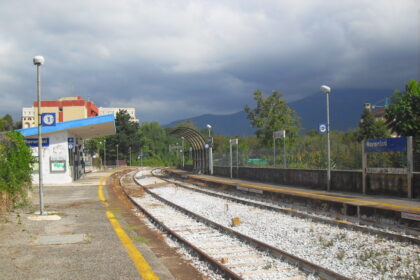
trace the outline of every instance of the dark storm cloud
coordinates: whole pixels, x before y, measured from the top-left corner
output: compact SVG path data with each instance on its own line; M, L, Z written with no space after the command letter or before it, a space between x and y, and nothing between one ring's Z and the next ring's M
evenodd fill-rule
M142 122L155 120L164 123L205 113L231 113L241 110L245 104L252 104L252 92L259 88L267 92L278 90L289 100L295 100L317 92L320 84L327 83L333 87L384 88L402 88L409 79L418 78L419 28L419 6L415 0L391 1L219 1L141 1L137 0L115 1L50 1L16 1L2 2L0 12L0 99L0 114L11 113L18 118L22 106L29 106L35 98L35 69L31 62L34 55L44 55L47 61L42 68L44 99L53 99L64 96L80 95L93 101L99 106L135 107Z

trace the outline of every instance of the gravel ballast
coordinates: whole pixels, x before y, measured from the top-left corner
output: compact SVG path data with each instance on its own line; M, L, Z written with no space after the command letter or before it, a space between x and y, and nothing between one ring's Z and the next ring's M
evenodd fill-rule
M232 217L240 217L241 224L233 229L237 231L257 239L309 261L355 279L418 279L420 263L420 247L409 243L393 241L373 235L325 224L314 222L308 219L304 219L240 204L173 186L154 188L153 192L189 210L225 226L230 226Z

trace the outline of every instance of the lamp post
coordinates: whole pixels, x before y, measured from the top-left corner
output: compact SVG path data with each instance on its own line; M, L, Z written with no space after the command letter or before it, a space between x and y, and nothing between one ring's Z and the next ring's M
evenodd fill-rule
M45 59L41 56L36 56L32 59L35 66L36 64L37 74L37 94L38 126L38 154L39 188L40 211L40 215L44 215L43 189L43 183L42 160L42 129L40 105L41 99L41 87L40 70L40 66L44 63Z
M331 160L330 141L330 125L329 106L329 95L331 92L331 88L325 85L321 85L321 89L326 95L326 102L327 122L327 158L328 162L327 177L327 191L330 191L331 185Z
M119 151L118 147L119 149L119 144L116 144L117 155L116 164L117 168L119 164L118 158L119 160Z
M131 145L129 148L129 164L131 167Z
M213 175L213 160L212 149L213 141L211 136L211 132L212 126L209 124L207 124L207 128L209 133L209 137L208 141L209 147L209 169L210 175Z
M184 159L184 139L186 139L182 136L181 138L182 142L181 153L182 151L182 167L184 170L184 162L185 164Z

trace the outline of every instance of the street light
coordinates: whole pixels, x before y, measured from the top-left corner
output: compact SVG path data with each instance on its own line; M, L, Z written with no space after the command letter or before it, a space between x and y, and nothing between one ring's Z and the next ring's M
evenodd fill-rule
M327 157L328 161L327 178L327 191L330 191L331 185L331 160L330 141L330 125L329 106L329 95L331 92L331 88L325 85L321 85L321 90L326 94L326 98L327 124Z
M38 108L37 106L38 114L38 154L39 188L40 211L40 215L44 215L43 189L43 184L42 161L42 132L40 104L41 100L41 87L40 70L40 66L45 63L44 57L40 56L36 56L32 59L35 66L36 64L37 74L37 102Z
M208 142L209 146L209 169L210 175L213 175L213 160L212 149L213 141L211 136L211 132L212 126L209 124L206 125L206 126L208 130L209 134Z
M119 145L120 144L116 144L117 154L116 166L118 167L119 163L118 159L119 155L119 149L118 151Z
M131 145L129 148L129 164L131 167Z

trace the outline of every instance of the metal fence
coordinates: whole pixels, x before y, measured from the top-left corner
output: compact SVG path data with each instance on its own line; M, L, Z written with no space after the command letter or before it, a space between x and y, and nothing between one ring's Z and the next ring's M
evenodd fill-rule
M320 141L316 143L301 143L287 144L284 153L282 144L276 150L276 155L274 159L274 148L241 149L241 146L234 145L232 152L232 166L252 167L283 168L322 169L327 168L327 156L326 143ZM362 150L361 143L357 142L352 142L344 144L331 142L331 168L341 170L357 170L362 168ZM402 152L388 152L386 153L373 153L368 155L369 166L381 168L402 168L406 167L406 153ZM231 159L230 152L216 152L213 153L214 166L230 166Z

